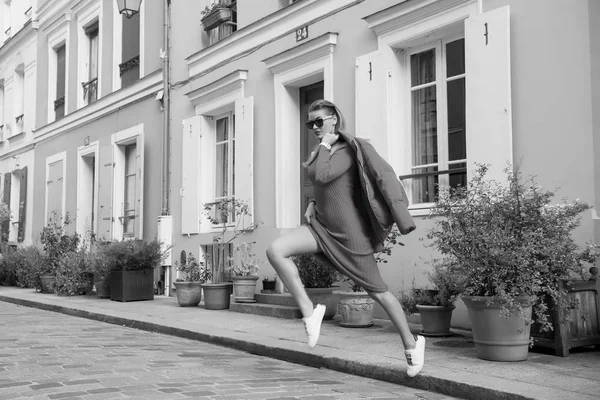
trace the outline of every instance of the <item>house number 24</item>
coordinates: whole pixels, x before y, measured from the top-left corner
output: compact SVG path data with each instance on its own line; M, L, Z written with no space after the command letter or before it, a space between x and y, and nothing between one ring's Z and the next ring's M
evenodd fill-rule
M296 40L297 42L308 38L308 26L304 26L296 30Z

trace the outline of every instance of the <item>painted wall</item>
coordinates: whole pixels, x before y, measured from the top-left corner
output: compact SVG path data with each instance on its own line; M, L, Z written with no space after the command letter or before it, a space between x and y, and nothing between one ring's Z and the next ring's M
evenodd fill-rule
M67 185L65 211L72 217L76 215L77 203L77 148L83 145L85 136L90 136L90 142L99 141L99 152L110 151L111 139L112 134L142 123L144 124L145 155L144 176L144 238L149 239L156 237L157 229L157 217L160 213L160 191L162 131L162 119L158 103L151 97L63 134L38 143L35 150L35 171L33 184L35 185L37 193L34 198L33 229L33 237L37 238L44 225L46 174L46 158L66 150L66 169L65 184ZM99 166L99 184L105 187L110 185L109 177L102 174L103 168Z
M600 210L600 186L598 183L598 177L600 177L600 157L596 156L600 153L600 2L593 0L588 0L589 14L589 36L590 40L591 76L591 81L592 99L591 103L592 109L592 126L594 142L593 150L594 158L594 203L596 210ZM594 224L595 232L595 239L596 243L600 242L600 226L597 220Z

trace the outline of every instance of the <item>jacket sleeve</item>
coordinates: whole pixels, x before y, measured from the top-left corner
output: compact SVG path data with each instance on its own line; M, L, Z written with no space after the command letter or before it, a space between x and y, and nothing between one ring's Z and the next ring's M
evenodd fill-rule
M331 182L339 177L349 169L352 165L352 157L349 156L348 151L348 146L345 146L337 150L331 155L329 151L322 146L319 146L319 152L316 159L316 173L315 180L320 183L325 184Z

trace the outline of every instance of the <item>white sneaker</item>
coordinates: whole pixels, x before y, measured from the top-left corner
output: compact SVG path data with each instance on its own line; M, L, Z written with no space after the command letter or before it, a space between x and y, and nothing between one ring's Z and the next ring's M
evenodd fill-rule
M413 377L417 375L422 369L424 365L425 342L425 338L418 334L416 342L416 347L411 350L405 350L406 361L408 365L407 374L409 377Z
M312 315L307 318L302 318L303 322L304 321L306 333L308 337L308 344L309 348L314 348L316 345L319 338L321 325L326 309L325 305L318 304L313 311Z

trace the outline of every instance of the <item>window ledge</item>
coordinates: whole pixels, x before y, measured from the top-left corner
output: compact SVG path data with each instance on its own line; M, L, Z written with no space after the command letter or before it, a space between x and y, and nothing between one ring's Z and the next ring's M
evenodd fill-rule
M9 141L13 141L14 140L25 136L25 131L18 133L7 138Z
M414 206L409 206L409 211L412 217L421 217L428 216L431 214L431 210L433 206L433 203L421 203L423 204L412 205Z

